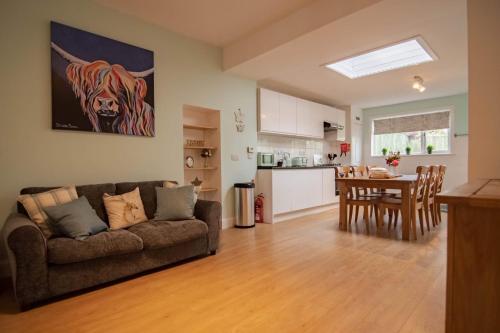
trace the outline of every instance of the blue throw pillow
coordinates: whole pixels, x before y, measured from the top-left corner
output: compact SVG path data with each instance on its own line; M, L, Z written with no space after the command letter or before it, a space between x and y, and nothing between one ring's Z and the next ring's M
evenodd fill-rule
M98 217L95 211L91 206L85 196L82 196L75 200L64 204L44 208L45 212L50 218L49 223L52 227L63 235L69 237L79 240L85 239L89 236L99 233L108 229L107 225Z

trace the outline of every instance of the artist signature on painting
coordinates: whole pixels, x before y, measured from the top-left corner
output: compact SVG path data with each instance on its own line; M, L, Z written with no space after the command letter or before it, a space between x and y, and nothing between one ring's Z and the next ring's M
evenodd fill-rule
M78 129L79 127L75 125L70 124L72 123L65 124L57 123L56 121L56 127L59 128L65 128L74 129Z

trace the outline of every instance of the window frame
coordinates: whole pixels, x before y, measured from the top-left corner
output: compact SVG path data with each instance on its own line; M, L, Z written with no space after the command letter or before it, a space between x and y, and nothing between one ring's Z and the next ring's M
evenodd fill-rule
M379 117L375 117L371 119L370 128L370 157L384 157L381 152L374 153L374 147L375 143L374 136L374 122L377 120L409 116L424 115L422 114L436 113L450 111L448 138L448 150L433 150L433 154L440 155L449 155L453 153L453 146L452 141L454 130L454 115L455 111L453 106L444 106L444 107L422 110L409 113L405 112L400 112L387 116ZM422 139L421 143L422 147L422 153L413 153L410 155L406 155L404 151L401 152L401 156L429 156L426 151L426 140L425 131L421 131L422 133Z

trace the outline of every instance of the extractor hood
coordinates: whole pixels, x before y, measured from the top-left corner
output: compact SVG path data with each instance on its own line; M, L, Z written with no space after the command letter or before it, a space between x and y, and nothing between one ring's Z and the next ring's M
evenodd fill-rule
M344 126L336 123L328 122L324 122L324 131L326 132L339 130L343 130L344 128Z

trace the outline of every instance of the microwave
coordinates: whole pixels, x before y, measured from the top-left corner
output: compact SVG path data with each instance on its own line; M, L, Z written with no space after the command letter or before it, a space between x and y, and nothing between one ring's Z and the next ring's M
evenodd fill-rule
M257 164L258 166L267 167L271 167L275 165L274 162L274 154L272 153L263 153L259 152L257 155Z

